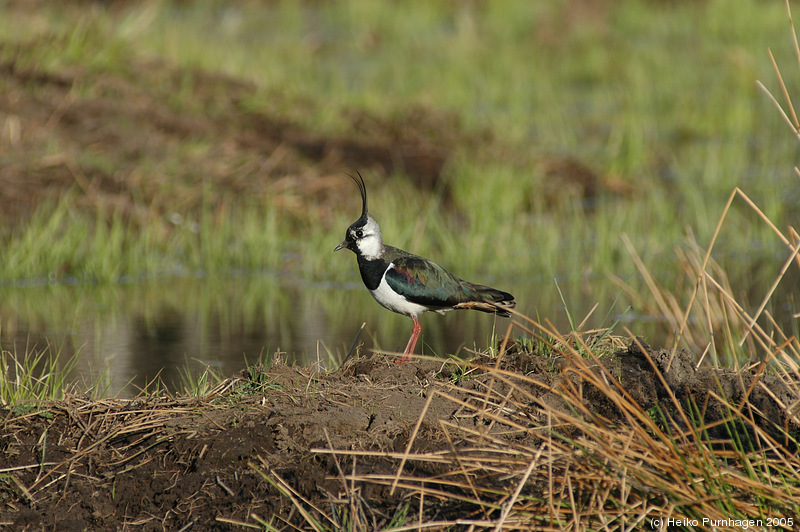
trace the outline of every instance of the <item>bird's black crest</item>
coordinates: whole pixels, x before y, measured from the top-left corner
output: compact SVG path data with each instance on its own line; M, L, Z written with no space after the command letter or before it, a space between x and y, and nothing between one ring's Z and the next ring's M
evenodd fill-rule
M368 212L367 203L367 194L365 184L360 172L356 171L358 177L348 174L349 177L351 177L358 187L362 198L362 211L361 218L367 219L366 218Z

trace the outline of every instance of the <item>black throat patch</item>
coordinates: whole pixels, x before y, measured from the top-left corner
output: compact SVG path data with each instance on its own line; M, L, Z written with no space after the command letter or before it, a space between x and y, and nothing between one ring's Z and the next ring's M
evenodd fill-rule
M366 287L370 290L375 290L379 285L386 269L389 263L380 258L368 260L361 255L357 253L358 264L362 279Z

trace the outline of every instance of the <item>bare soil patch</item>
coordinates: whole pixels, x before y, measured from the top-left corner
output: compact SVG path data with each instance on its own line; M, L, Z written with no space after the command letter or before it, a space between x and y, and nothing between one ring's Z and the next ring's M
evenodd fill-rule
M287 117L302 111L302 102L281 102L282 96L261 94L253 84L214 73L175 67L159 61L130 60L124 72L93 72L82 66L40 67L28 59L37 47L65 47L60 37L24 45L17 43L0 47L0 124L4 124L0 154L3 186L0 190L0 210L3 222L17 222L45 200L57 199L72 190L85 208L120 213L139 221L178 207L188 211L204 202L220 202L233 197L255 197L307 215L309 205L337 203L323 197L340 181L320 178L340 175L355 168L385 175L395 172L407 174L420 186L431 188L437 183L447 159L458 149L466 149L487 138L464 133L456 115L415 107L399 116L380 118L355 110L344 114L341 135L312 132ZM265 99L274 101L259 111L255 102Z
M224 382L211 396L195 399L144 398L130 401L94 401L78 397L32 409L0 410L3 426L0 443L0 522L13 530L74 529L176 530L191 523L193 530L238 529L243 522L258 526L259 518L279 528L309 528L300 506L329 516L357 514L372 528L384 528L403 511L405 521L497 520L500 506L520 480L501 466L505 461L539 448L555 435L579 441L584 428L552 422L562 411L595 424L617 425L622 433L633 429L624 408L597 383L608 380L647 412L663 411L663 423L681 409L701 415L710 431L704 436L723 449L735 438L756 442L754 430L796 453L795 444L784 437L799 430L785 406L798 401L782 380L755 370L738 372L706 368L694 370L692 353L678 351L667 370L670 353L632 343L601 359L551 358L513 346L500 358L479 357L466 367L444 361L420 360L400 365L380 354L358 356L333 373L315 375L308 369L286 366L277 358L271 368ZM715 424L730 414L727 404L746 409L754 423L731 435L731 424ZM548 491L565 489L535 480L535 474L521 493L546 500ZM439 495L421 498L409 479L426 479ZM467 459L489 460L484 470L460 470ZM581 395L587 412L575 414L575 394ZM574 467L588 457L577 447L571 460ZM403 482L392 492L392 479L402 474Z
M335 205L349 190L344 172L358 170L379 176L402 175L421 188L439 191L446 205L451 200L447 180L441 179L449 161L460 153L522 161L543 176L542 190L550 206L577 196L590 201L601 193L627 194L618 180L606 179L586 164L570 156L531 156L506 147L488 130L466 131L456 113L418 106L376 117L358 109L342 111L340 133L319 132L296 120L323 104L291 100L282 94L267 94L252 83L217 73L178 67L159 60L122 59L115 69L94 70L76 63L44 67L34 59L40 49L62 49L68 45L64 37L46 36L29 43L0 43L0 54L0 223L19 223L46 200L57 201L70 191L79 206L104 216L121 215L137 223L151 223L174 211L189 212L203 205L226 205L248 198L283 209L283 213L307 219L312 214L326 220L326 206Z

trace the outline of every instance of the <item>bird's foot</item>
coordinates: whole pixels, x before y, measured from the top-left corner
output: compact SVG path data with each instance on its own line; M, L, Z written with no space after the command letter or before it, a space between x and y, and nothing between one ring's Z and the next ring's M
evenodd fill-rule
M396 359L395 362L397 364L402 364L406 362L412 361L414 359L410 356L405 354L400 358Z

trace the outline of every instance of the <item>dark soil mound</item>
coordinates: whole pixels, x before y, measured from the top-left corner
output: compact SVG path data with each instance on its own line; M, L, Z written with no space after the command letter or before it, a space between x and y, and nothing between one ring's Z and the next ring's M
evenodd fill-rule
M692 412L710 427L705 437L724 446L733 439L757 442L756 431L790 447L784 436L798 430L785 408L798 400L780 378L758 373L694 368L691 354L678 351L667 369L670 353L633 344L599 359L545 357L515 348L499 358L479 357L467 366L436 360L420 360L400 365L381 355L359 356L331 375L313 375L309 370L286 366L277 360L269 370L223 383L212 395L199 399L143 399L128 401L93 401L75 397L26 412L21 409L0 411L4 422L0 443L0 509L2 524L17 529L135 529L140 530L234 528L237 523L304 526L307 521L299 507L334 520L343 515L358 516L369 529L414 519L437 520L498 517L496 513L473 501L475 494L501 502L515 486L503 472L503 464L530 449L532 453L557 436L576 440L592 426L654 432L659 424L682 427L681 413ZM475 471L470 482L443 482L466 458L488 460L485 471ZM426 478L439 485L436 497L421 499L405 479L393 490L393 479ZM730 410L745 409L752 424L731 435ZM629 419L632 411L651 412L656 424ZM561 412L576 423L557 423ZM529 490L548 490L531 479ZM579 460L584 451L576 450L570 460Z

